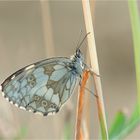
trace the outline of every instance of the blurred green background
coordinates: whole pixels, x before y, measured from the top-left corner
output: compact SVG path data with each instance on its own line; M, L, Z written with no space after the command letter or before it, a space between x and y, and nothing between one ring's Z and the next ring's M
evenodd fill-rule
M83 14L81 1L42 1L0 1L0 83L11 74L17 70L31 63L54 56L71 56L75 51L81 28L84 36L85 30ZM108 126L109 126L117 111L121 109L129 116L134 108L137 99L136 90L135 73L133 55L133 47L129 13L127 1L96 1L90 5L94 5L94 15L93 19L94 25L96 43L102 83L103 89L104 99L106 110ZM12 139L19 135L21 127L27 128L24 139L30 140L33 139L64 139L64 130L67 122L70 122L72 128L75 127L75 123L77 94L77 89L76 91L58 114L52 116L44 117L19 109L9 103L0 94L0 138L7 139ZM99 134L99 124L97 115L97 111L95 99L91 95L89 99L90 104L89 109L91 110L90 123L90 139L97 139ZM139 139L140 126L125 139L130 140ZM85 52L87 43L84 43L82 50ZM74 129L72 129L71 136L72 140L74 137Z

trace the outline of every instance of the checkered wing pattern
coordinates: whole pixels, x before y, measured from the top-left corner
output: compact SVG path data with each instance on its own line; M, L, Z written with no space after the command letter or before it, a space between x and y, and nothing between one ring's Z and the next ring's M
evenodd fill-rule
M72 93L76 84L79 80L79 79L74 73L72 68L70 67L71 61L69 58L58 57L58 58L47 59L27 66L21 69L10 76L2 83L2 90L4 94L5 97L11 102L19 107L24 108L27 110L34 112L39 112L43 114L43 115L47 115L50 113L54 113L58 112L61 106L68 100Z

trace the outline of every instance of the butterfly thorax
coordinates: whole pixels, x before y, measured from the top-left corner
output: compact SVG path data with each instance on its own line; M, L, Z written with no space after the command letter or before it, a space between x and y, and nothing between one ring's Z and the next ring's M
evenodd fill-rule
M83 63L84 59L82 53L81 54L80 50L76 50L76 54L72 56L71 57L72 63L71 67L75 73L79 75L80 77L85 69L85 64Z

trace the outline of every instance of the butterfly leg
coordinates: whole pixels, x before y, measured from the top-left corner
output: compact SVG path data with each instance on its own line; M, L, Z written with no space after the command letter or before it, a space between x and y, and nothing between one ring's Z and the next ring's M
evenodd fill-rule
M96 94L86 87L85 86L85 90L86 90L91 93L94 97L98 98L98 95ZM81 81L80 79L79 84L81 87Z
M94 97L98 98L98 95L96 94L86 87L85 88L86 90L91 93Z
M96 75L98 77L102 77L100 75L95 72L94 71L94 70L85 63L84 64L86 68L90 73L92 75Z

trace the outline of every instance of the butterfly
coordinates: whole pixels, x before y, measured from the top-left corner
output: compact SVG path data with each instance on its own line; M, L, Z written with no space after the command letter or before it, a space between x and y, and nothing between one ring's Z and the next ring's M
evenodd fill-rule
M75 88L79 83L81 80L83 72L88 68L84 62L84 58L83 55L80 50L80 47L78 47L75 54L69 58L65 57L58 57L46 59L27 66L19 70L7 78L1 85L4 96L5 97L12 103L19 107L35 113L38 112L46 116L49 114L57 113L65 102L69 99L73 92ZM86 35L81 43L83 42L87 35Z

